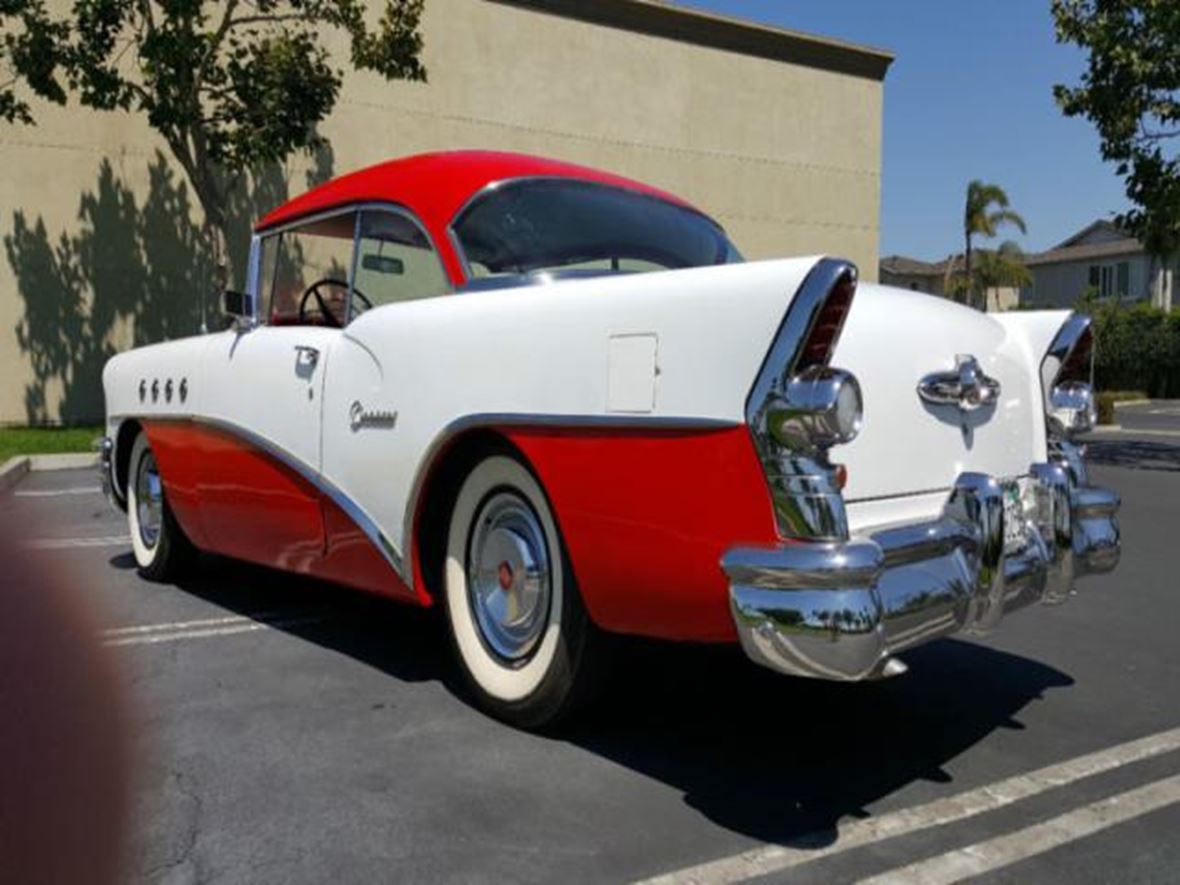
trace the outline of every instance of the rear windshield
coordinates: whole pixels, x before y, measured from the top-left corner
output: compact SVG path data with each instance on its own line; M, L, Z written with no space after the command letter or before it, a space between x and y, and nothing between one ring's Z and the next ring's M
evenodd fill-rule
M695 211L658 198L610 186L574 180L535 179L512 182L488 191L463 211L452 226L473 283L490 278L537 275L568 276L637 272L719 265L743 260L716 222Z

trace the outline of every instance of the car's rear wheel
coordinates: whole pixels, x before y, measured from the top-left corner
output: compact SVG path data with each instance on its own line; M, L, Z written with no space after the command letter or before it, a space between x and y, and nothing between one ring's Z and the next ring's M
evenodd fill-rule
M580 598L554 516L539 482L516 457L494 454L477 463L460 487L450 518L444 569L446 608L452 639L466 680L480 705L491 714L520 727L535 728L554 725L583 704L590 696L601 672L603 637L591 623Z
M191 561L193 550L190 543L178 524L167 501L158 466L145 434L140 433L134 442L129 462L127 490L127 513L133 553L141 574L150 580L165 581L178 577Z

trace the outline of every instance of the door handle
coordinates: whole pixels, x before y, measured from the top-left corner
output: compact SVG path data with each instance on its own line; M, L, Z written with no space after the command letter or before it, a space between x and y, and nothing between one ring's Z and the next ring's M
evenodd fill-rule
M317 365L320 355L319 349L313 346L307 345L296 345L295 350L300 360L306 362L312 369Z

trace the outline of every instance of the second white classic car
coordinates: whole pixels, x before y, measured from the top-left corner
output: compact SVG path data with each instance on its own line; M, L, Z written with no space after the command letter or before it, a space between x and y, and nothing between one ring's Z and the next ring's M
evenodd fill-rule
M1066 600L1078 576L1112 569L1119 559L1118 496L1090 485L1075 436L1093 421L1090 322L1067 311L986 315L934 297L862 283L847 261L818 257L745 263L718 223L673 195L598 171L511 153L459 152L409 157L335 180L271 212L255 228L246 291L225 296L232 324L225 332L138 349L111 359L103 377L108 413L101 474L110 498L127 512L134 555L146 578L172 579L199 549L444 609L457 655L477 702L496 715L528 728L555 722L585 699L609 633L740 643L752 660L787 674L835 680L875 679L904 671L899 651L953 631L985 632L1021 605Z

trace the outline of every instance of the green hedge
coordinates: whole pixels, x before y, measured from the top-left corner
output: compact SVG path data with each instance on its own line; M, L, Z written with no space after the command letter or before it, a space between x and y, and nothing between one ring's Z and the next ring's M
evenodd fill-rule
M1180 397L1180 313L1170 314L1149 305L1138 304L1133 306L1107 305L1096 307L1079 306L1093 316L1096 339L1095 364L1095 388L1100 391L1142 391L1152 398Z
M1103 391L1096 394L1097 422L1101 425L1115 424L1115 404L1119 402L1141 400L1146 398L1146 394L1141 391Z

